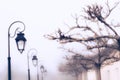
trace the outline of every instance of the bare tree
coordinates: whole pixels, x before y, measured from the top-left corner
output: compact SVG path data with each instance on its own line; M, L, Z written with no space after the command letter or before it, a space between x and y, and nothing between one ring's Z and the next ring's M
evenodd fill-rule
M62 32L61 29L57 29L59 30L54 34L55 35L49 34L45 36L46 37L51 40L57 40L61 43L67 43L76 42L81 43L87 46L88 49L101 48L105 47L106 48L111 48L119 50L120 48L120 37L115 28L119 27L120 26L119 23L117 24L108 23L107 20L107 18L109 18L111 13L112 13L114 9L118 6L119 2L116 3L114 7L110 8L108 1L106 4L107 8L103 9L105 8L96 4L89 6L86 7L88 8L84 8L84 12L87 14L85 15L80 16L83 17L85 21L86 24L85 25L81 25L77 22L79 22L79 18L77 17L75 17L76 22L76 26L70 27L68 31L66 32ZM114 41L115 44L109 45L108 42L110 39ZM89 42L95 42L92 46L87 43ZM77 29L78 30L80 31L78 32L77 32L73 34L72 32ZM97 44L95 44L97 40L97 42L100 41L101 43L100 45L99 43L99 47ZM91 33L87 36L85 36L83 35L87 33ZM91 21L92 25L89 25L91 24L86 22L88 21ZM97 28L97 30L95 29L93 28ZM98 24L96 25L93 24ZM103 12L105 13L102 13Z
M97 80L101 80L101 67L105 66L120 60L120 55L118 51L113 49L105 48L107 49L101 49L101 50L99 49L98 53L97 53L93 55L88 55L90 54L86 55L81 55L80 53L78 54L77 52L73 52L73 51L68 49L67 51L71 53L73 53L75 54L71 56L71 58L66 57L65 59L69 62L66 63L67 66L63 67L67 69L63 71L71 73L76 73L77 77L80 73L85 72L87 72L89 70L95 70L96 72ZM86 79L84 80L87 80L87 75L85 75Z
M59 70L61 72L63 72L73 76L77 79L75 80L78 80L78 77L81 73L80 68L81 70L81 68L77 66L77 64L69 62L68 62L65 64L60 65Z
M72 75L76 77L76 80L82 80L82 74L83 72L87 72L88 68L87 66L88 62L84 62L87 60L82 61L78 61L80 60L80 55L82 58L85 57L79 54L75 54L75 55L68 57L68 55L65 59L68 61L64 64L60 64L59 69L59 71L64 72L68 74ZM87 75L86 76L85 75L86 79L87 80ZM79 77L80 75L80 79Z
M99 50L101 49L99 49L98 53L92 56L90 56L87 58L90 62L90 59L92 61L92 65L94 66L90 67L96 71L96 74L97 78L96 76L97 80L101 80L101 69L102 67L110 64L120 60L120 57L119 56L120 54L115 55L117 52L116 50L110 49L106 48L108 49Z
M101 67L109 64L119 60L120 58L119 56L120 54L115 51L116 50L120 51L120 38L117 27L120 27L119 23L117 24L112 24L114 23L108 21L109 17L112 17L111 14L117 7L119 4L119 2L118 2L111 8L109 5L108 0L105 7L98 5L99 4L90 5L85 8L84 9L85 14L81 16L85 20L85 24L81 24L79 18L80 17L75 17L75 19L76 25L69 28L69 30L63 33L61 29L58 29L57 33L56 33L53 35L50 34L46 36L48 39L60 41L58 42L63 43L69 43L76 42L85 45L90 52L97 53L91 56L86 56L83 58L79 58L79 63L82 64L82 68L84 63L85 67L92 69L96 69L97 75L97 80L101 80L101 75L100 71ZM110 45L109 42L111 39L112 43ZM85 65L86 61L88 61L89 62ZM75 30L79 30L80 31L75 31ZM94 51L96 52L93 52Z

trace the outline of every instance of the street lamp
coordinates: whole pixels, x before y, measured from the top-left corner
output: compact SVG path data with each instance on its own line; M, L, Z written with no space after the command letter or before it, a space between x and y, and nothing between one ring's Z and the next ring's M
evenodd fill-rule
M36 55L33 55L32 61L34 66L36 67L38 64L38 59Z
M34 66L36 67L37 65L37 80L39 80L39 76L38 65L38 59L36 55L33 55L32 61Z
M32 53L30 54L37 53L37 50L33 48L29 50L27 54L28 67L28 80L30 80L30 73L29 60L29 56L30 58L29 54Z
M43 65L42 64L40 68L42 75L42 80L43 80L43 76L46 71Z
M17 47L21 54L23 51L24 51L26 39L24 36L24 33L21 33L25 30L25 24L21 21L16 21L14 22L9 26L8 31L8 80L11 80L11 63L10 50L10 38L16 37L15 36L17 31L19 32L17 35L16 40L15 38L17 46ZM18 30L20 29L20 27L16 28L16 29L13 36L10 35L10 30L13 24L14 25L16 23L21 23L24 27L24 29L19 31Z
M19 34L18 32L16 39L15 38L17 46L17 47L21 54L23 51L24 51L26 39L24 37L24 33L20 32Z

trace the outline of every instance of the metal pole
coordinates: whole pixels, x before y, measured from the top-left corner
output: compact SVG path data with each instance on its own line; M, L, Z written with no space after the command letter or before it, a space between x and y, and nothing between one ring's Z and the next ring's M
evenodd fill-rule
M39 80L39 74L38 67L38 63L37 65L37 80Z
M10 38L13 38L15 36L16 32L19 28L16 29L14 35L12 36L10 36L10 29L13 24L18 23L18 22L23 24L24 28L22 31L19 32L23 32L25 29L25 24L23 22L19 21L16 21L14 22L9 26L8 31L8 80L11 80L11 63L10 50Z
M30 73L29 62L29 55L27 54L28 66L28 80L30 80Z
M8 32L8 80L11 80L11 63L10 50L10 34Z
M41 75L42 80L43 80L44 76L44 72L46 72L43 65L41 65L41 68L40 66L42 77Z
M35 53L38 51L34 48L33 48L29 50L27 54L27 58L28 66L28 80L31 80L30 75L30 69L29 58L29 56L30 58L29 53L32 53L30 52ZM33 51L34 51L36 52L32 52Z
M43 80L43 71L42 73L42 80Z
M32 61L34 66L37 67L37 73L36 71L37 77L36 75L37 79L38 80L39 80L39 76L38 65L38 59L36 55L37 54L37 50L33 48L32 50L36 51L33 53L32 54ZM35 64L34 62L35 60Z
M30 69L28 69L28 80L30 80Z

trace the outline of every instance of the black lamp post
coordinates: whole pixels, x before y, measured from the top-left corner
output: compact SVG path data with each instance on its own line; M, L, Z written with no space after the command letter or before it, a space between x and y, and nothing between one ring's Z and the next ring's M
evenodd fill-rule
M42 75L42 80L43 80L43 76L45 72L47 72L42 64L40 68Z
M15 38L17 46L17 47L21 54L23 51L24 51L26 39L24 37L24 33L20 32L19 34L18 32L16 39Z
M30 58L29 54L32 53L37 53L37 50L33 48L29 50L27 54L28 67L28 80L30 80L30 71L29 60L29 56Z
M37 80L39 80L39 76L38 65L38 59L36 55L34 55L32 59L33 64L36 68L37 66Z
M26 39L24 36L24 33L21 33L25 30L25 24L23 22L19 21L16 21L14 22L9 26L8 31L8 80L11 80L11 62L10 49L10 38L16 37L15 36L15 35L17 31L19 32L17 35L16 40L15 38L17 46L17 47L21 54L23 51L24 51ZM20 27L16 28L15 32L13 36L10 35L10 30L12 25L16 23L21 23L24 27L24 29L22 31L18 31L20 29Z

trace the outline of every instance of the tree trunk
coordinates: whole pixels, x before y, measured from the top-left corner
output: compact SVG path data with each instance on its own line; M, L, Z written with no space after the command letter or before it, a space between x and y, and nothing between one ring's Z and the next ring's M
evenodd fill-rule
M88 80L87 71L87 70L83 72L83 75L82 80Z
M101 72L100 68L96 68L96 80L101 80Z
M76 76L76 80L79 80L79 78L80 77Z
M78 74L80 75L76 75L76 80L82 80L82 73Z
M78 77L78 80L82 80L82 73L80 73Z
M79 80L79 75L77 73L75 76L75 80Z

